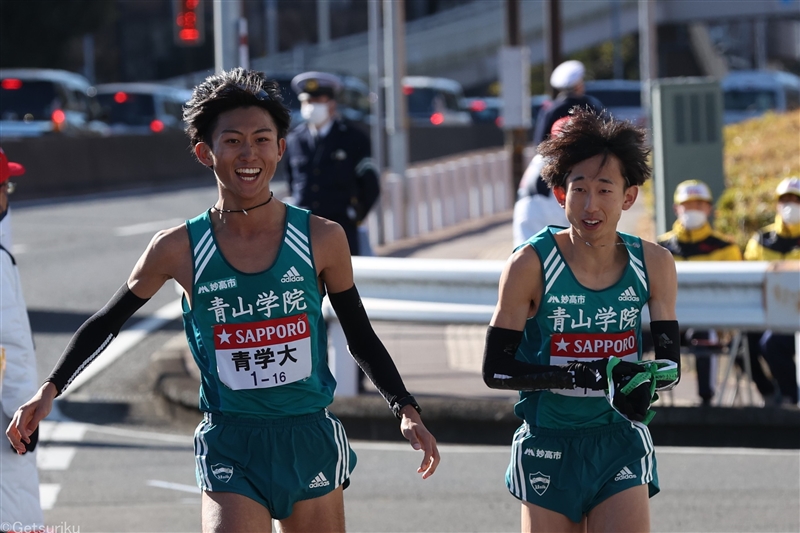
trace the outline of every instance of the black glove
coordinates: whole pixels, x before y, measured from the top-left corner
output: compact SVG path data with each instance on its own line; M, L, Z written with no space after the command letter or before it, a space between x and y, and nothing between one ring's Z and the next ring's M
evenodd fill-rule
M34 451L35 448L38 442L39 431L39 427L37 426L33 433L29 436L30 442L28 443L22 442L25 447L26 451L22 455L25 453ZM17 453L16 449L11 445L12 452Z
M634 421L643 422L647 415L652 400L651 391L651 384L649 380L642 383L627 394L620 392L621 385L617 386L615 381L615 392L613 402L614 407L629 420Z
M575 379L575 388L583 388L593 390L605 390L608 384L606 371L608 363L608 359L600 359L582 363L571 363L566 366L567 370L573 374ZM644 371L638 364L625 361L621 361L613 368L613 380L615 384L619 383L621 387L629 380L631 376Z

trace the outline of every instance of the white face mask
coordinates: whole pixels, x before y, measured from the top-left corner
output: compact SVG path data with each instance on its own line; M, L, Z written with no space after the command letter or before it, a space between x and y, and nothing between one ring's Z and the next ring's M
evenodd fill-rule
M707 222L707 215L703 211L695 210L686 210L679 218L681 224L686 228L692 230L701 228Z
M330 115L328 105L325 103L309 103L305 102L301 104L301 116L310 123L316 127L323 125L324 123L328 121Z
M800 204L796 203L786 203L781 206L780 213L781 217L785 223L793 225L800 223Z

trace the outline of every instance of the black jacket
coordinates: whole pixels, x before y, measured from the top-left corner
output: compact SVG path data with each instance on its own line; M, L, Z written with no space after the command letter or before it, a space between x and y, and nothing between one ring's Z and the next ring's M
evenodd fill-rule
M324 138L314 140L307 124L301 124L288 134L286 140L287 177L289 189L295 205L309 210L314 214L333 220L343 225L356 225L364 219L379 196L379 184L377 170L371 158L370 141L366 135L346 121L337 118Z
M565 93L560 93L556 99L551 102L547 102L539 114L537 120L534 132L533 141L534 146L536 146L549 137L553 124L559 119L569 115L569 110L576 106L583 107L588 106L596 112L601 113L603 108L602 104L596 98L585 95L581 96Z

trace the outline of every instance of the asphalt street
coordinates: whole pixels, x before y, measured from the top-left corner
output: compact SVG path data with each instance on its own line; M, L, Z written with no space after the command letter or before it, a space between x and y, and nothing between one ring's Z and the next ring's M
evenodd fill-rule
M43 430L39 462L47 524L82 532L178 532L199 530L199 496L195 487L191 437L193 421L173 417L170 408L154 396L148 381L149 356L181 329L179 320L167 320L165 327L132 344L116 361L64 401ZM125 279L155 230L175 224L206 209L216 199L214 186L167 191L145 191L44 202L21 203L13 208L14 246L33 323L40 379L46 377L79 323L104 304ZM345 493L348 527L351 532L519 531L519 505L506 491L502 480L509 454L507 446L442 446L443 465L434 477L423 482L415 472L420 457L405 444L354 442L359 461L351 486ZM663 492L652 500L653 531L776 532L800 531L800 452L792 450L661 448L657 449ZM136 315L147 318L177 299L173 287L166 287Z

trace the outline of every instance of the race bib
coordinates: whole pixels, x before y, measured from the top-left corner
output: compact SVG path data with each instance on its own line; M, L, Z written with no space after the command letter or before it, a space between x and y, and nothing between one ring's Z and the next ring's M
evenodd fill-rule
M218 324L214 326L214 341L219 379L232 390L268 388L295 382L310 377L312 368L312 358L310 328L306 313L282 318L237 324Z
M638 342L635 330L630 330L619 333L555 333L551 335L550 344L550 365L564 365L576 362L584 363L592 360L603 359L613 356L631 362L637 362L639 357L638 352ZM551 392L568 396L604 396L604 391L594 391L575 388L577 389L552 389Z

